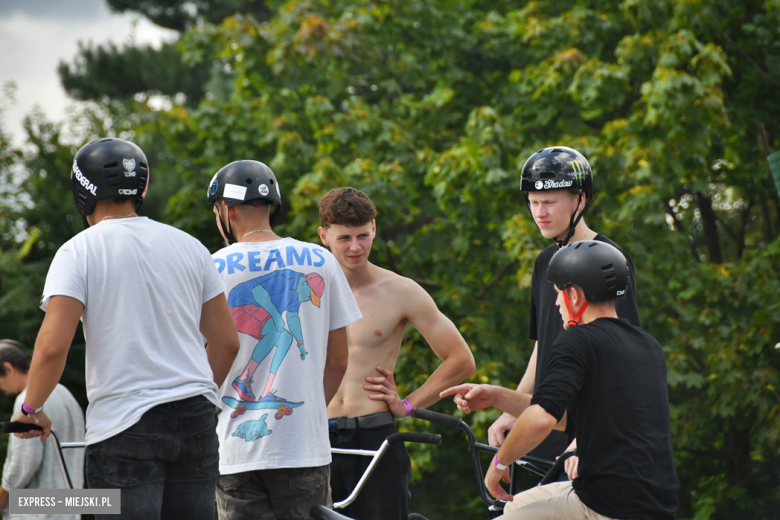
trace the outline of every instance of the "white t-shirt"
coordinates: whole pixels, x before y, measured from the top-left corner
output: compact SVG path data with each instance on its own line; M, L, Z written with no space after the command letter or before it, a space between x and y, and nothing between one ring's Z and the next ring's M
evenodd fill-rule
M313 244L287 238L269 242L238 243L223 249L212 256L226 287L226 296L238 329L241 347L228 376L219 391L222 407L217 430L220 440L220 471L222 475L267 469L323 466L331 462L323 381L329 332L347 325L361 318L361 314L341 268L330 252ZM276 370L269 392L263 399L271 372ZM248 386L246 371L252 372ZM255 404L245 404L251 399Z
M85 307L82 317L86 346L87 425L86 444L93 444L114 436L136 423L146 411L160 404L202 395L217 404L216 388L199 328L202 306L225 290L224 285L216 271L208 251L197 239L179 230L143 217L104 221L81 232L58 250L48 272L40 307L45 311L52 296L69 296L82 302Z

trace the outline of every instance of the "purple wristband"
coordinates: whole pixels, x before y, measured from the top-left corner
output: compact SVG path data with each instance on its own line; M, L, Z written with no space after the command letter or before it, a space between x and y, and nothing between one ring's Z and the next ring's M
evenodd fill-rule
M504 465L499 462L497 458L497 452L494 456L493 463L495 466L497 468L502 471L508 468Z
M404 399L402 402L405 408L407 413L406 415L409 416L411 415L413 407L412 409L412 407L408 400L409 399Z
M27 403L23 401L22 408L28 415L33 415L39 412L42 408L42 407L38 409L35 409L26 404Z

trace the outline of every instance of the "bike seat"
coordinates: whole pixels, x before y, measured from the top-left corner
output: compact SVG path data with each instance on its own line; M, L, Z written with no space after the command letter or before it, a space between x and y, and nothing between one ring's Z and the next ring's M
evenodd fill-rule
M321 505L317 505L311 509L310 513L312 520L352 520L352 519L336 512Z

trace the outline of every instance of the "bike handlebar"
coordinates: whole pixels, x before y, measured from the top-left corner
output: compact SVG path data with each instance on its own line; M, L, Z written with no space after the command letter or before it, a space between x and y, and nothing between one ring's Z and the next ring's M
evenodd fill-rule
M394 433L388 436L387 439L388 443L401 442L410 442L436 445L441 444L442 439L440 434L420 433L408 432L410 433Z
M42 431L42 427L37 425L19 422L0 422L0 433L18 433L27 432L35 430Z
M463 421L459 418L451 415L443 414L420 408L413 408L412 411L411 416L419 419L449 427L460 428Z

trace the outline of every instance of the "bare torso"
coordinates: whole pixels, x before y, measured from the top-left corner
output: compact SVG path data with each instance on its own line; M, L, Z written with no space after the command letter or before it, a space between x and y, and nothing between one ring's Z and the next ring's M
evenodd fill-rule
M364 389L367 377L379 377L383 375L376 370L376 365L394 371L404 333L408 323L404 310L405 288L411 281L387 270L373 266L376 276L372 283L352 290L363 317L347 327L349 354L347 369L339 389L328 406L328 418L343 416L354 417L389 410L385 402L369 399L368 395L372 393Z

